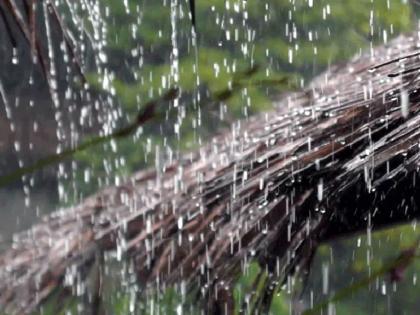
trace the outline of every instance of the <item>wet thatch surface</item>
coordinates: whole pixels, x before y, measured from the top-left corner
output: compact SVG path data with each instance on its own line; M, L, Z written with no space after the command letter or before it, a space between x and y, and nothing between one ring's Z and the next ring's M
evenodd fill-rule
M12 246L0 256L0 305L7 311L26 313L33 310L60 285L71 282L81 274L107 251L116 251L117 255L134 263L131 271L142 288L160 288L173 284L202 290L199 294L212 310L231 307L230 288L246 263L255 258L271 272L269 282L284 281L285 277L308 263L318 243L348 233L363 231L370 225L374 228L409 220L418 215L417 207L420 196L417 187L420 143L419 86L419 38L414 35L402 37L321 75L305 91L285 96L277 105L276 110L233 125L230 131L214 139L198 151L184 155L182 159L162 162L155 169L139 172L120 186L107 188L74 207L58 211L35 226L29 231L16 236ZM268 289L261 299L268 300L271 293Z

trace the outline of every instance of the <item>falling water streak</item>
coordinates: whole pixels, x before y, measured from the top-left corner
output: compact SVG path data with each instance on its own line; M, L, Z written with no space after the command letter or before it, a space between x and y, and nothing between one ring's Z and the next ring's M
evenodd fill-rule
M15 125L14 127L12 110L3 85L2 81L0 79L0 97L3 102L5 108L6 116L6 117L9 122L9 127L12 133L14 139L15 137L16 139ZM19 150L17 150L16 145L15 143L14 149L15 147L16 154L19 155Z
M318 182L317 189L317 198L320 203L323 199L323 189L324 191L323 184L323 180L321 177Z
M12 118L12 114L9 102L7 98L6 93L2 82L0 79L0 96L2 100L5 107L6 116L11 122Z
M60 103L57 90L58 86L57 77L57 72L54 51L52 40L51 25L50 19L49 4L48 2L43 2L43 10L45 22L46 34L48 51L49 65L49 85L51 94L51 98L55 107L56 111L56 117L59 128L62 128L62 122L61 118L62 114L60 110ZM62 151L58 147L58 152Z
M404 118L407 118L409 114L409 95L406 89L402 89L400 93L401 93L400 99L401 109L401 113Z
M179 8L178 7L178 0L171 0L171 9L170 7L171 13L171 42L172 46L171 61L171 75L173 82L174 87L179 85L179 54L177 38L178 34L177 29L177 24L178 16L177 12ZM179 100L177 97L173 102L173 107L177 108L179 104Z

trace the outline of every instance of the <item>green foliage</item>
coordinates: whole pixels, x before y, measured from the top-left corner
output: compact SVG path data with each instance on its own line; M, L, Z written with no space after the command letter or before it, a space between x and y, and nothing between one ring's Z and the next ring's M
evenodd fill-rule
M420 236L418 227L414 224L389 229L374 233L370 236L366 235L358 236L345 240L339 240L321 247L317 253L317 257L312 267L312 273L308 287L314 296L314 305L318 306L329 298L335 298L338 294L343 295L333 304L338 314L398 314L403 314L403 309L407 310L407 314L411 314L410 310L417 310L420 306L417 296L417 275L420 268L419 258L411 260L406 268L400 268L404 277L397 282L391 282L391 273L388 266L394 263L404 250L416 245ZM323 266L328 266L329 289L327 296L315 288L322 288L323 284L322 273ZM362 285L357 285L369 278L371 279ZM378 273L377 278L374 273Z
M252 314L251 312L255 305L255 299L263 293L262 291L265 287L263 285L267 276L266 272L261 270L257 262L255 262L248 265L244 273L238 280L235 286L233 293L235 304L235 314ZM272 303L270 309L270 314L281 315L289 314L286 298L282 292L276 292L273 297Z
M110 314L121 315L130 314L134 309L138 313L149 315L158 314L173 315L177 315L177 309L185 303L180 293L173 288L168 288L164 293L159 296L149 297L145 298L141 301L134 302L132 296L129 294L124 294L120 292L114 292L114 296L111 303L108 303L106 309ZM198 314L199 312L192 306L186 314ZM189 306L194 304L190 301Z
M56 292L49 297L45 303L41 305L39 312L33 315L75 315L79 313L77 307L79 302L77 298L73 297L68 298L64 299L60 295L61 292Z

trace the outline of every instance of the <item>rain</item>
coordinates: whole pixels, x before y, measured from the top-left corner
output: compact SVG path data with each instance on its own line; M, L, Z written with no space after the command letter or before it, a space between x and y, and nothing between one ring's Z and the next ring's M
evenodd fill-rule
M420 162L420 60L419 3L405 0L369 1L321 0L155 0L3 0L0 9L0 314L350 314L415 314L420 306L417 296L420 236L417 224L420 204L418 182Z

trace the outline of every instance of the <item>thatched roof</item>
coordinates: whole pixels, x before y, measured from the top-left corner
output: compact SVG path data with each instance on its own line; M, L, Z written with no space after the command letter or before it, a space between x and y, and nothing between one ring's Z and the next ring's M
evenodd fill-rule
M28 313L67 279L75 276L73 266L83 274L106 251L115 251L123 258L133 262L133 273L143 289L184 283L189 287L200 287L203 300L215 302L210 308L231 307L230 289L246 262L256 258L271 274L267 283L280 281L307 263L319 242L342 234L365 230L368 224L374 228L409 220L418 215L417 207L420 196L416 184L420 159L419 98L419 40L417 32L395 40L356 58L347 64L323 73L304 91L285 96L274 111L233 124L230 131L213 139L199 150L185 155L179 160L166 161L156 168L136 173L122 185L105 189L72 208L60 210L45 218L30 230L15 237L12 247L0 255L0 304L6 310ZM268 289L261 299L268 300L270 293Z

